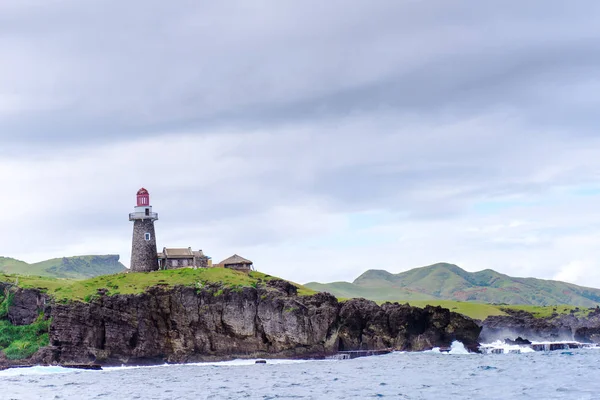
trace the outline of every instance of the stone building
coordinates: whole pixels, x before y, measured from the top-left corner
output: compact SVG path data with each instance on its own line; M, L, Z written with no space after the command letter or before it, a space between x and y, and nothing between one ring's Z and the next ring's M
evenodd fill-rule
M217 266L220 267L243 271L249 271L253 270L253 262L238 255L234 253L234 255L220 262Z
M207 268L212 267L212 262L211 258L205 255L202 250L194 251L189 247L187 248L163 248L162 252L157 254L159 269L173 269L190 267L191 268Z
M129 220L134 222L132 244L130 270L136 272L153 271L158 270L157 250L154 223L158 218L158 214L153 212L148 191L142 187L137 193L137 203L133 213L129 213Z

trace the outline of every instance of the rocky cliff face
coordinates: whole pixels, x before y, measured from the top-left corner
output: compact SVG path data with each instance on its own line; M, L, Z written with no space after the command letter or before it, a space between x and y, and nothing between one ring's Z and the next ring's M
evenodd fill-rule
M503 340L507 338L514 339L519 336L534 341L553 341L572 340L591 343L600 343L600 309L592 310L586 317L578 317L574 315L557 315L547 318L536 318L529 312L505 310L510 315L506 316L491 316L482 322L482 330L480 338L481 343L490 343L496 340Z
M15 324L26 324L35 319L40 311L45 310L46 317L52 318L50 330L50 346L39 351L30 361L42 363L65 363L138 364L218 360L239 357L320 357L342 350L374 349L419 350L429 349L435 346L449 346L453 340L462 341L468 348L476 349L480 328L470 319L439 307L415 308L405 305L387 303L382 306L364 299L355 299L342 303L329 294L319 293L312 296L297 296L295 287L284 281L271 281L268 287L229 289L215 285L197 289L189 287L162 288L154 287L142 294L128 295L100 296L90 303L74 302L66 304L54 303L44 295L34 290L17 289L7 317Z

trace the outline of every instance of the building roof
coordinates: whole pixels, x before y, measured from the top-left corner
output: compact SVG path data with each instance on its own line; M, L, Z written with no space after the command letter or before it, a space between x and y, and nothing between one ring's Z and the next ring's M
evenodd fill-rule
M254 264L249 260L244 258L236 254L234 254L234 255L220 262L219 264L225 265L238 264Z
M205 256L202 250L194 251L190 248L163 248L163 252L158 252L158 258L181 259L187 259L195 257L205 257Z
M163 251L164 257L169 258L193 258L194 254L191 248L164 248Z

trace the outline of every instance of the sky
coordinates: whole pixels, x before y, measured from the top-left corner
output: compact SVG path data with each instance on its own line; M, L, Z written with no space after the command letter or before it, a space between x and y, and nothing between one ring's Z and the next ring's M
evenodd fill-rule
M368 269L385 269L394 273L439 262L452 262L471 272L490 268L506 274L560 280L600 288L600 24L600 2L594 1L367 0L233 1L1 0L0 13L0 255L35 262L56 257L90 254L119 254L124 265L129 264L132 225L128 220L139 187L148 188L154 210L160 214L156 226L158 247L194 247L219 261L235 253L252 260L258 270L298 282L352 280Z

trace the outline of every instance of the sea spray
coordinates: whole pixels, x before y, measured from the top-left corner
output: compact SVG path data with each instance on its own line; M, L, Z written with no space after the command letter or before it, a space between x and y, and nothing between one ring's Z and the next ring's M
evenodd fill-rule
M503 341L498 340L488 344L481 344L480 349L485 353L492 353L491 349L495 349L502 350L501 352L502 354L517 353L529 353L536 352L532 348L527 345L513 345L507 344Z
M424 353L444 354L459 355L464 355L475 354L468 351L462 342L458 341L453 341L451 344L450 350L448 351L441 351L441 347L435 347L430 350L422 352Z
M471 354L465 347L463 343L459 341L453 341L451 345L451 349L448 354L457 355L462 355Z

